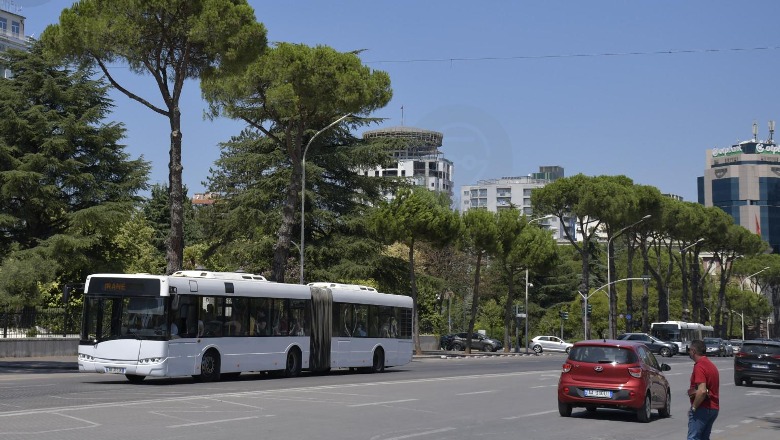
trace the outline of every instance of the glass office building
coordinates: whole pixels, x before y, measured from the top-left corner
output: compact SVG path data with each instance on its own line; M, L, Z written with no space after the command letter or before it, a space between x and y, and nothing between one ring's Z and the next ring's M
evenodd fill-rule
M736 223L759 235L770 244L775 253L780 252L780 148L772 139L761 141L756 139L754 127L754 138L725 148L718 148L707 150L707 161L704 176L698 177L698 202L706 206L715 206L722 209L733 217ZM770 123L770 134L774 131L773 123Z

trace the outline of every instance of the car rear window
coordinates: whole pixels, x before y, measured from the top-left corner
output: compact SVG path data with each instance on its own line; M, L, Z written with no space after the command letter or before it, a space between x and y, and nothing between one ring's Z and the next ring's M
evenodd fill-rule
M619 347L597 346L577 346L572 349L569 356L570 360L574 361L594 363L606 363L629 364L637 362L637 357L633 351L629 349Z
M748 354L753 354L758 355L762 354L769 355L780 355L780 346L776 345L760 344L749 344L745 343L741 349L741 352Z

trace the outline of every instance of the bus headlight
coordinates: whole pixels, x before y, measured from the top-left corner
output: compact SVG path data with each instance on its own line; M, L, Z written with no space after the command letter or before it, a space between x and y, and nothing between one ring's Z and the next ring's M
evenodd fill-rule
M162 357L151 357L153 358L148 358L140 359L139 364L144 365L157 364L161 363L166 359Z
M81 354L81 352L78 356L78 360L91 361L89 362L94 361L94 357L86 354Z

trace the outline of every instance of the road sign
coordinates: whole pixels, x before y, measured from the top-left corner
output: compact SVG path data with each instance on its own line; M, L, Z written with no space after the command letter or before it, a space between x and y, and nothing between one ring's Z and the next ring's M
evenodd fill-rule
M516 317L519 318L526 318L526 313L520 313L516 314Z

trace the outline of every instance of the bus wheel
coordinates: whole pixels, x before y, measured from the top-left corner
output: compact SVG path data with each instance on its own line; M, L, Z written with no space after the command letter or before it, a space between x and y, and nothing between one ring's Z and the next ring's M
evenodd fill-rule
M382 348L377 348L373 355L373 360L371 370L372 373L381 373L384 371L385 361L384 352Z
M218 353L213 349L208 351L202 356L200 380L204 382L215 382L220 380L220 359Z
M300 374L301 370L301 354L297 348L291 348L287 355L286 361L286 365L284 371L284 377L296 377Z
M125 375L129 382L136 384L141 383L145 378L145 376L132 374L127 374Z

